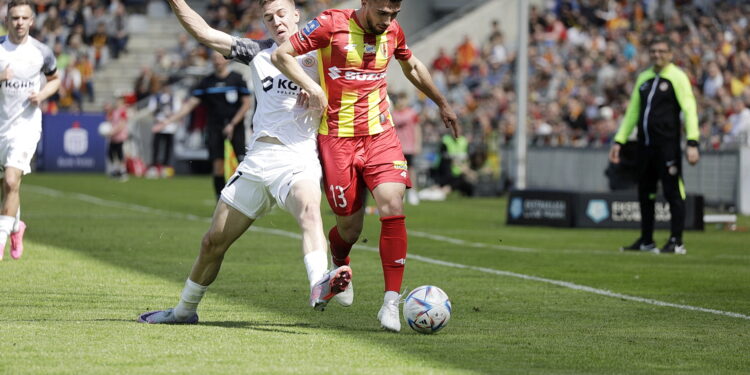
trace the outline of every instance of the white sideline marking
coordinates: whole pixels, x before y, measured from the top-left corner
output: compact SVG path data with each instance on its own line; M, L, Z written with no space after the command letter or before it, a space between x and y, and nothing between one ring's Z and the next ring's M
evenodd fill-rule
M431 264L460 269L472 270L490 274L546 283L562 287L609 297L659 306L708 313L742 319L750 320L750 316L738 313L672 303L646 298L617 293L607 290L595 288L568 282L488 268L472 266L439 260L410 253L407 258ZM179 213L132 204L108 200L80 193L67 193L61 191L33 185L23 185L31 190L54 197L66 196L97 205L127 209L170 217L195 221L210 222L211 218L200 217L196 215ZM418 236L465 246L480 247L501 247L505 250L525 252L536 252L536 249L519 248L507 246L480 244L453 238L413 231L409 231L410 234L418 234ZM302 239L300 234L283 230L255 226L251 226L249 230L258 232L267 233L294 239ZM374 247L356 244L354 248L375 252L380 251Z
M420 237L438 241L445 242L466 247L483 248L503 250L518 252L524 252L528 253L533 252L540 252L536 249L510 246L479 243L432 234L413 230L409 230L408 234L412 236Z

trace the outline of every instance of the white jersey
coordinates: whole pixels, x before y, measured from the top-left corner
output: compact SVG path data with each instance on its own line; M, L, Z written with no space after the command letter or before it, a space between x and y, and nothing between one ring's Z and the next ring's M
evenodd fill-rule
M18 45L11 43L7 36L2 36L0 40L0 72L11 67L12 79L5 81L0 81L0 137L15 136L18 132L27 133L41 133L41 110L30 103L29 97L32 92L39 92L42 84L42 74L47 75L55 74L56 68L56 60L52 51L48 46L29 36L23 44Z
M285 145L299 152L313 152L317 157L317 146L316 139L320 122L320 115L315 115L309 111L296 105L297 97L301 91L300 87L281 73L271 62L271 54L279 47L272 40L258 41L234 38L232 46L230 57L248 65L252 68L252 78L256 103L256 107L253 117L253 135L248 147L248 153L257 139L264 136L277 138ZM314 81L319 82L317 56L315 51L297 57L298 62L303 69Z

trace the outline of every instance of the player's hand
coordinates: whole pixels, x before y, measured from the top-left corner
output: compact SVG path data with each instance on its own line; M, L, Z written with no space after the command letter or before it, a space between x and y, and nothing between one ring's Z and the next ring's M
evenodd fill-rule
M0 72L0 81L5 81L9 80L13 78L13 73L9 65L1 74Z
M229 124L225 126L223 130L223 133L226 139L231 140L233 135L234 130L234 126L230 124Z
M440 108L440 114L443 121L446 127L447 128L451 129L452 134L454 138L458 138L460 131L457 116L453 110L449 106L445 106Z
M307 109L309 105L309 103L310 95L305 90L301 90L297 97L296 106L302 108Z
M621 145L617 143L614 143L611 147L609 153L609 160L614 164L619 164L620 162L620 156Z
M322 113L326 108L328 103L326 95L322 88L316 87L313 91L309 92L308 109L318 111Z
M37 92L31 92L31 93L28 99L29 99L30 103L35 106L39 106L41 102L41 101L39 97L39 93Z
M694 146L688 146L686 150L687 159L690 165L696 165L700 159L700 155L699 148Z

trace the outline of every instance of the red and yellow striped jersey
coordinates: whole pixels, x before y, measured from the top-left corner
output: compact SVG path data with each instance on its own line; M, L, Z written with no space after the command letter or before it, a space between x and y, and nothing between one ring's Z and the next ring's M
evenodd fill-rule
M366 32L357 20L354 9L345 10L333 9L323 12L290 38L293 47L298 54L303 54L313 50L318 50L320 83L328 98L328 105L322 119L319 130L320 134L342 137L363 136L377 134L393 126L389 109L390 105L387 94L386 72L391 56L401 60L406 60L413 56L407 45L403 30L395 19L385 32L379 35Z

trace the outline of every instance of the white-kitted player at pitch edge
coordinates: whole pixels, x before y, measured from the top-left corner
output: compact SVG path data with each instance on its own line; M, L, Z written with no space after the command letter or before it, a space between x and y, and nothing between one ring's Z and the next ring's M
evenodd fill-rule
M4 249L9 236L11 240L10 253L12 258L19 259L23 252L23 236L26 226L20 219L20 187L22 176L31 172L30 165L41 135L42 113L38 105L59 90L60 84L56 71L56 60L50 48L29 35L29 31L34 22L34 3L30 0L11 0L8 4L5 26L8 31L7 36L0 36L0 175L2 179L2 206L0 210L0 261L3 257ZM46 82L42 86L42 75L46 76Z
M253 117L254 134L249 144L246 156L221 192L209 231L203 237L200 252L187 279L178 304L175 308L144 313L137 320L146 323L194 323L198 322L197 307L207 288L216 279L225 253L231 244L245 232L254 221L270 211L276 203L295 217L302 231L302 249L311 289L310 305L321 311L334 296L344 307L352 304L351 270L347 265L328 272L327 242L323 230L320 209L320 181L322 173L317 154L316 136L321 114L305 109L306 95L301 94L301 89L280 73L270 61L270 54L298 30L299 13L293 0L260 0L264 23L272 35L272 40L257 41L236 38L212 28L182 0L169 0L170 5L184 28L200 42L227 57L251 66L257 107ZM318 75L316 54L311 53L297 58L303 69L316 80Z

